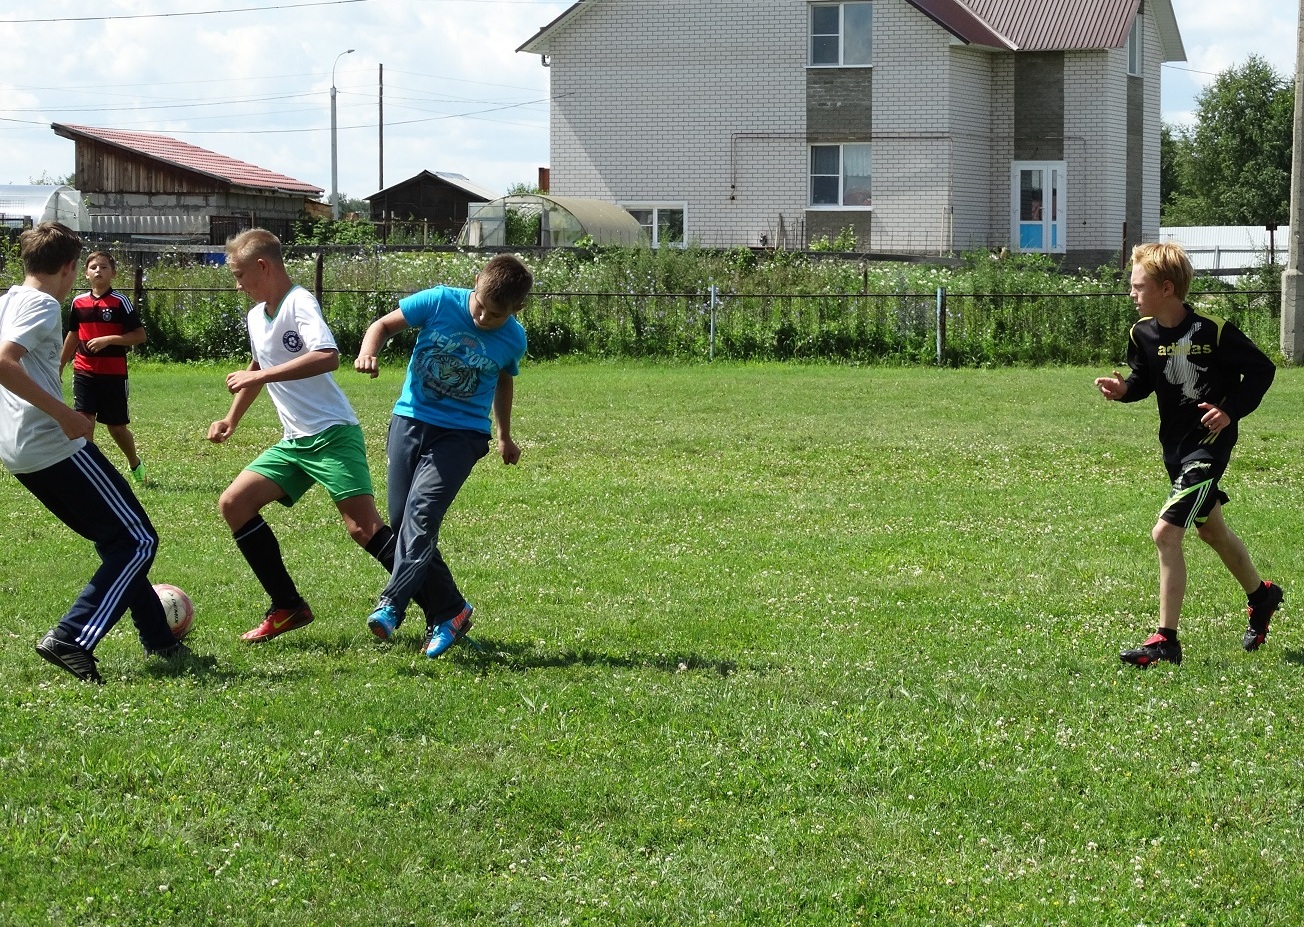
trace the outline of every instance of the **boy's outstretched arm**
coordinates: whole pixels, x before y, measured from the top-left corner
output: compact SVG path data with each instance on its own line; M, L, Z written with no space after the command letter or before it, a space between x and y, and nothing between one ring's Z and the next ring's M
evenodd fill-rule
M387 341L396 334L410 327L401 310L395 310L370 324L365 334L354 367L357 372L368 374L372 378L378 377L379 361L378 356Z
M499 371L493 403L494 417L497 425L498 451L503 460L504 464L513 465L518 463L521 455L520 447L511 439L511 414L514 395L514 378L504 371Z
M1115 369L1110 377L1096 377L1095 384L1106 400L1117 401L1122 400L1127 393L1128 389L1125 378Z

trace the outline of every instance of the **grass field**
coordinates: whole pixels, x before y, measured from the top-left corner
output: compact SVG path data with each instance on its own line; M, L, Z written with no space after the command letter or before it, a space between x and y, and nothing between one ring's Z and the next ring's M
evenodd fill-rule
M516 393L520 468L482 461L447 522L442 546L476 609L479 653L465 645L429 662L413 629L391 646L375 642L362 623L384 578L348 539L324 493L267 514L318 622L258 648L237 641L267 605L216 511L217 493L280 430L264 397L225 447L203 441L208 422L225 412L224 367L133 367L133 426L158 486L141 493L164 539L152 578L183 586L197 603L192 648L209 657L175 676L143 659L127 621L99 647L104 687L79 684L32 653L92 570L93 552L55 523L12 477L0 478L0 578L5 614L0 662L0 925L801 924L1297 925L1304 917L1304 634L1293 620L1300 583L1304 372L1286 369L1244 431L1227 480L1229 520L1288 600L1263 651L1242 653L1243 595L1210 552L1191 537L1184 665L1136 671L1115 655L1153 630L1158 567L1148 533L1165 491L1153 404L1105 404L1084 369L961 370L555 363L526 367ZM383 431L402 371L391 367L377 381L339 373L367 431L378 486L383 486Z

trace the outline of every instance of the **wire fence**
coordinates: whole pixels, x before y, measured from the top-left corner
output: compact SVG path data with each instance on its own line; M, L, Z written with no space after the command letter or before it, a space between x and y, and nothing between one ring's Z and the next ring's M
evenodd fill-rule
M705 293L534 292L520 317L529 337L530 356L541 359L568 356L804 361L961 366L1106 363L1121 359L1128 329L1138 315L1124 292L967 294L946 292L856 293L730 293L712 289ZM180 360L238 357L248 353L244 322L248 300L229 289L150 288L136 295L149 331L148 353ZM1194 295L1191 299L1207 311L1231 320L1270 354L1278 350L1281 294L1275 290L1232 290ZM317 294L343 355L355 354L370 323L394 308L406 292L382 290L323 290ZM412 338L398 338L387 349L396 355L410 351Z

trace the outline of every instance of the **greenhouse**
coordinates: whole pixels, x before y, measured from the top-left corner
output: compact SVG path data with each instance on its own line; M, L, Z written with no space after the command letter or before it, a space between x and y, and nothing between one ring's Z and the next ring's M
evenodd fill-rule
M28 228L45 221L58 221L77 232L90 231L90 218L79 191L68 185L0 185L0 227L20 229Z
M470 205L466 222L459 237L459 244L473 246L526 245L515 235L509 243L509 227L515 220L520 228L529 230L530 244L542 247L567 247L585 239L596 245L645 245L649 243L647 231L628 211L609 201L575 197L560 197L538 194L517 194L498 198L487 203Z

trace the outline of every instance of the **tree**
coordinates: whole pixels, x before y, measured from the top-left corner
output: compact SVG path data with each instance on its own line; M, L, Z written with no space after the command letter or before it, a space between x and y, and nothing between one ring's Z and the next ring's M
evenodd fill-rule
M1259 225L1288 222L1289 211L1294 81L1281 75L1261 56L1251 55L1242 66L1223 71L1197 98L1196 125L1170 135L1167 154L1172 161L1164 166L1164 142L1161 136L1161 182L1173 185L1161 188L1165 225Z
M1180 225L1186 223L1170 221L1172 213L1187 193L1182 183L1182 178L1189 155L1189 141L1183 133L1182 126L1175 127L1163 122L1161 126L1160 149L1160 160L1161 224L1166 225Z

